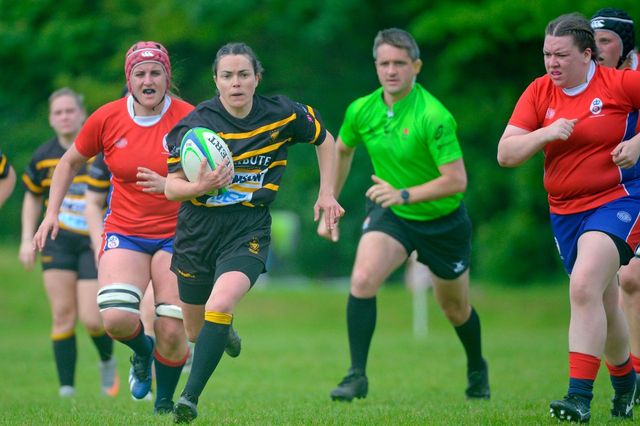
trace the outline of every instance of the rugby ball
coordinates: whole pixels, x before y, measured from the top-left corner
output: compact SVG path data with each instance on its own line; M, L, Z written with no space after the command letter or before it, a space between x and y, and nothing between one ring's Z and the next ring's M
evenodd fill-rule
M234 169L232 155L225 141L217 134L213 131L209 129L201 127L195 127L186 132L182 139L180 147L180 158L182 167L186 177L191 182L196 182L202 159L206 159L210 170L214 170L222 164L226 159L230 160L227 166L234 174ZM226 187L219 190L214 190L206 194L214 196L219 193L226 193Z

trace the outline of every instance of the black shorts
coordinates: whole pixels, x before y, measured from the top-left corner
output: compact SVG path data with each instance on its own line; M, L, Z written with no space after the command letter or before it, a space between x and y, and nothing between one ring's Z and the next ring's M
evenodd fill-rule
M382 232L394 238L404 246L408 254L417 251L418 261L428 266L433 274L440 278L449 280L454 279L461 275L469 268L471 249L471 240L472 226L464 205L447 215L434 220L426 221L409 220L398 217L388 208L384 208L368 200L367 207L367 215L363 227L363 233L374 231Z
M266 271L265 266L270 243L271 217L267 208L254 208L239 206L212 208L196 207L186 201L180 206L171 269L177 276L181 301L193 304L204 304L208 298L215 282L222 273L239 270L249 277L252 286L260 274Z
M41 254L42 270L54 269L76 271L79 279L97 279L97 271L94 256L89 236L80 235L63 229L60 229L56 239L52 240L49 236Z

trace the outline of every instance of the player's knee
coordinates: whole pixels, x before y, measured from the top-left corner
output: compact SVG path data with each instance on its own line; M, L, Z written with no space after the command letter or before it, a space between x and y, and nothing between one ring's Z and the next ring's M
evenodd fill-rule
M640 294L640 277L635 274L630 274L621 272L619 276L619 280L621 291L628 295Z
M370 274L356 268L351 275L351 292L354 296L361 297L373 297L377 291L378 285L372 278Z
M72 310L65 310L53 313L52 324L53 329L58 330L71 330L74 328L76 320L76 313Z
M162 316L157 319L155 323L155 331L158 344L162 343L166 350L173 351L173 349L186 345L186 332L182 321L176 321L176 318Z
M98 291L97 300L105 328L109 333L120 336L127 332L138 324L140 312L140 304L143 294L136 286L124 283L113 283L102 288Z
M469 308L468 303L464 302L461 300L445 300L440 303L441 310L447 319L450 323L456 326L461 324L465 322L468 318L470 309Z

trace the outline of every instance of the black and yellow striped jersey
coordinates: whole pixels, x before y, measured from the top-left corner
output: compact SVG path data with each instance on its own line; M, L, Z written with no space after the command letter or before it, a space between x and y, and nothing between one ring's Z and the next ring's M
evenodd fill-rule
M232 154L235 172L233 180L226 193L213 196L204 196L190 201L197 206L218 207L239 204L251 207L268 205L274 200L286 167L289 147L297 143L321 144L325 140L326 132L319 114L310 106L295 102L284 96L269 97L254 95L252 109L248 116L241 119L234 117L226 111L218 97L201 103L174 128L167 136L167 143L170 154L168 161L169 173L181 170L180 157L180 143L185 133L191 128L204 127L217 133L227 144Z
M4 179L5 178L9 175L10 165L6 157L0 149L0 179Z
M52 178L55 168L66 151L57 138L53 138L39 147L35 152L22 176L22 181L26 190L34 195L43 197L45 207L47 206ZM84 213L86 204L85 194L89 177L88 170L94 159L90 159L88 163L82 167L76 176L63 200L58 217L60 228L79 234L88 235L88 228Z
M104 155L102 152L95 156L93 161L89 168L88 188L93 191L102 193L107 192L111 189L111 174L104 160Z

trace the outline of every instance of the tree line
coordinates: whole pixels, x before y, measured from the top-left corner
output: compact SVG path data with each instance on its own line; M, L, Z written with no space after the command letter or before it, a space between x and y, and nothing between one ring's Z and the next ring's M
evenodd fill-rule
M26 2L5 1L0 16L0 122L1 146L20 176L35 148L53 135L47 121L47 95L65 85L84 94L90 111L120 96L125 83L123 72L124 53L136 40L160 40L171 53L174 80L182 98L195 104L216 95L210 69L217 49L228 41L244 41L253 47L266 69L258 93L266 94L282 93L319 109L327 127L336 137L348 103L378 87L372 56L372 41L379 28L400 27L412 32L420 44L424 65L418 81L443 102L456 118L469 181L465 202L474 224L472 272L478 277L517 284L548 279L562 273L548 222L548 208L542 182L542 155L514 170L500 168L496 161L496 144L518 98L530 81L545 72L541 53L546 23L560 14L577 11L588 17L604 6L621 7L640 22L640 3L634 0L604 4L600 1L541 0L536 2L506 0L448 1L327 0L323 1L249 0L157 0L152 3L141 0L100 0L88 3L75 0L43 0ZM289 164L273 209L293 211L300 217L300 232L295 249L285 261L287 271L321 278L349 274L364 213L364 192L370 183L371 165L363 148L357 150L351 175L339 200L348 211L341 225L341 243L335 245L316 237L312 214L318 181L314 150L296 146L290 151ZM0 213L0 240L18 240L23 189L18 188Z

